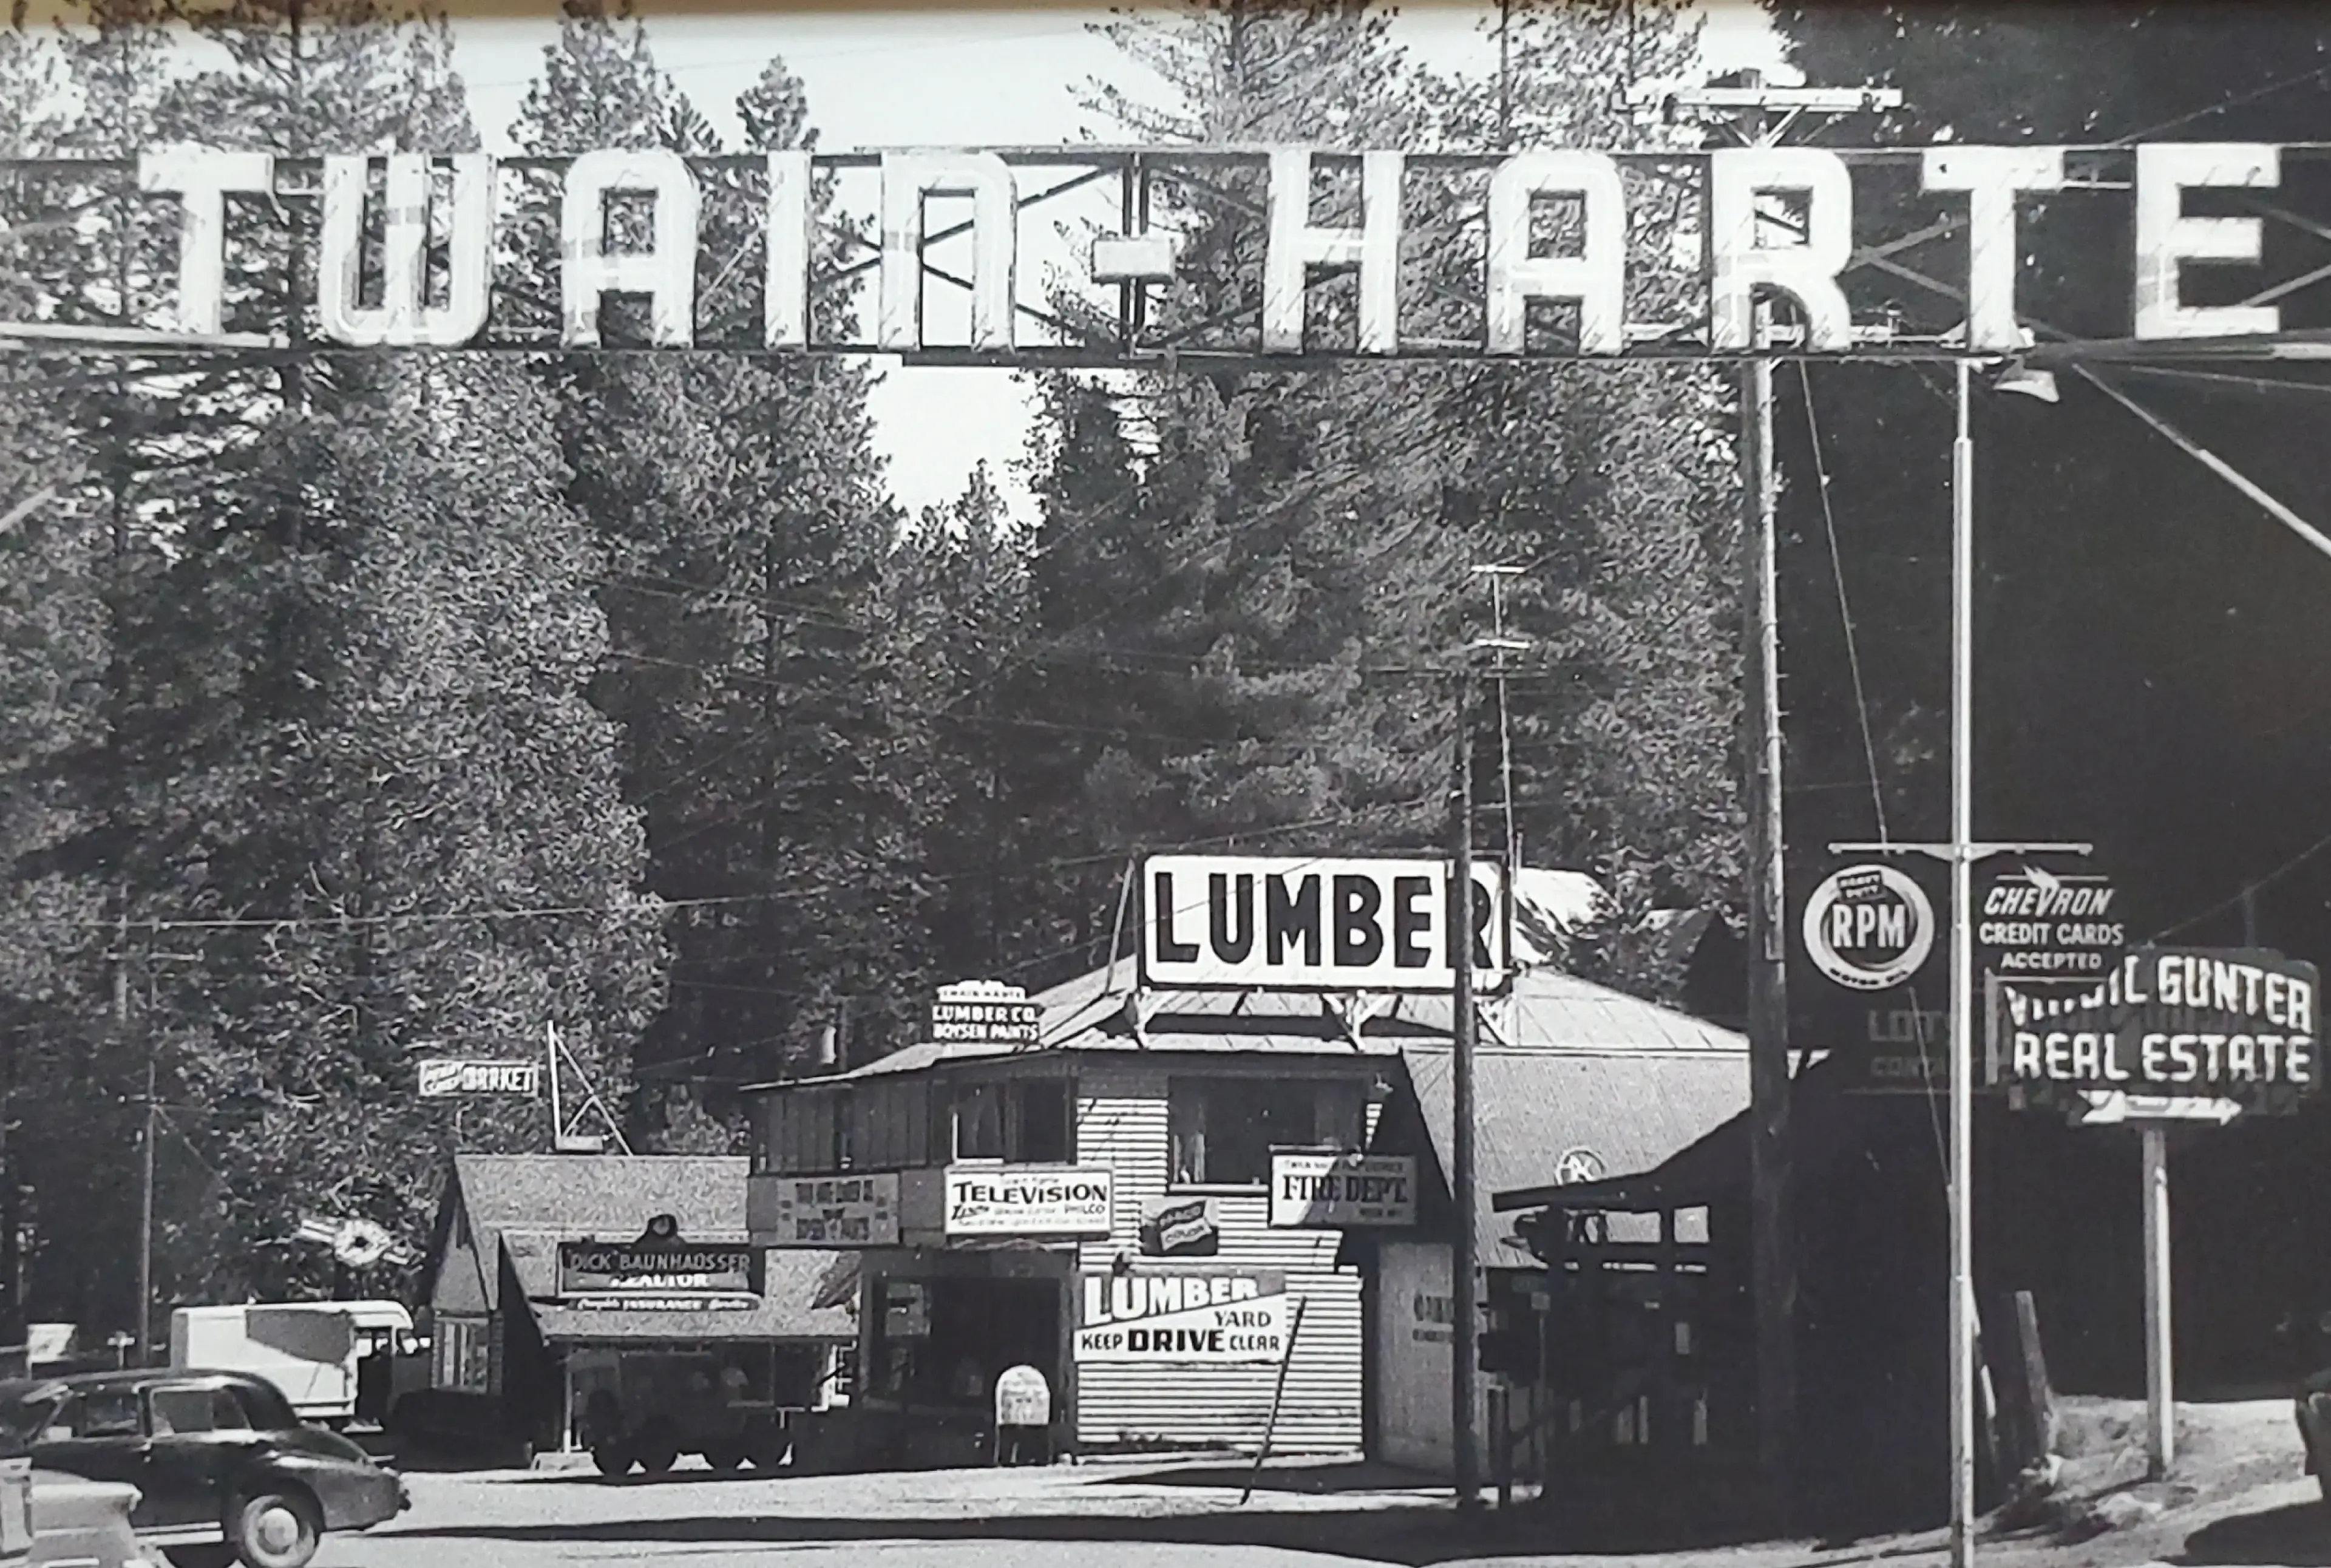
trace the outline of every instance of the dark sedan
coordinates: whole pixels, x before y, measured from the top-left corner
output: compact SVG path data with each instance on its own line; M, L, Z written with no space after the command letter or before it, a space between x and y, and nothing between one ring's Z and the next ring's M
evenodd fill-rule
M402 1482L346 1438L300 1423L281 1393L263 1380L239 1373L145 1369L0 1383L0 1445L43 1468L137 1487L141 1496L132 1519L141 1538L159 1544L177 1568L222 1568L238 1559L249 1568L306 1568L324 1532L363 1529L395 1516L409 1504Z

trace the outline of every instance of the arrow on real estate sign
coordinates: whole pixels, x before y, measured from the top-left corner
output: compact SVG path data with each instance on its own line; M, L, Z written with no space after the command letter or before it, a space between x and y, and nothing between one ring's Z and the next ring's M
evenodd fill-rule
M2242 1115L2240 1103L2224 1098L2131 1095L2121 1090L2084 1090L2087 1107L2078 1115L2077 1126L2098 1126L2164 1121L2206 1121L2223 1126Z

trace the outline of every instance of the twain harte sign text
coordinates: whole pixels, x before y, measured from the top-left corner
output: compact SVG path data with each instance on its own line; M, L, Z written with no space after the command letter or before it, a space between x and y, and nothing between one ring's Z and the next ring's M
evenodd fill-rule
M1175 1272L1171 1274L1086 1275L1081 1281L1081 1314L1073 1346L1078 1363L1275 1364L1286 1355L1289 1307L1282 1276Z
M1061 164L1076 148L1023 153L935 149L829 156L788 149L753 159L694 159L662 148L604 149L575 156L557 176L557 342L573 348L602 345L602 301L614 294L645 297L649 342L670 348L696 342L708 169L716 162L750 181L761 224L752 264L764 297L750 346L781 352L812 344L816 182L833 169L878 168L879 297L871 350L908 354L924 347L923 269L932 198L968 199L972 211L968 349L1009 354L1017 341L1021 182L1031 163ZM1854 164L1829 148L1763 147L1632 154L1539 147L1489 158L1477 264L1485 306L1477 353L1524 353L1533 306L1549 301L1576 315L1570 354L1613 356L1665 333L1629 317L1630 271L1672 266L1634 240L1624 168L1646 157L1697 168L1704 244L1700 284L1707 352L1751 349L1757 293L1775 290L1797 303L1803 351L1885 351L1889 327L1855 319L1839 277L1856 259ZM137 188L177 215L176 328L190 336L220 333L230 292L228 203L286 214L291 203L319 205L316 312L324 337L348 347L460 347L480 336L491 312L503 171L490 156L395 153L379 166L364 155L325 157L286 182L268 153L188 147L147 151L136 162ZM2186 192L2280 185L2284 148L2259 143L2159 143L2127 149L1956 146L1905 149L1863 161L1916 166L1917 184L1950 218L1964 216L1966 301L1961 352L2015 353L2027 346L2017 318L2020 197L2039 193L2126 189L2134 264L2127 334L2140 340L2241 337L2277 332L2282 320L2276 303L2188 305L2183 285L2188 263L2256 262L2261 251L2258 218L2186 214ZM1261 173L1260 352L1304 353L1306 289L1318 271L1356 273L1355 348L1365 356L1403 352L1403 196L1433 159L1386 149L1337 156L1301 146L1213 152L1214 160ZM1095 285L1169 280L1179 267L1177 235L1165 230L1100 236L1087 268ZM1331 160L1359 174L1357 225L1323 224L1313 214L1314 171ZM1580 214L1581 242L1565 253L1533 254L1532 209L1551 201ZM652 210L642 249L613 249L605 233L610 199L641 199ZM1759 208L1787 195L1802 205L1784 233L1760 220ZM366 303L366 252L376 246L385 296ZM423 297L438 265L448 281L442 300ZM1189 150L1159 147L1143 155L1169 162ZM1111 167L1127 153L1087 155ZM2116 159L2110 178L2089 166Z
M2260 950L2147 949L2125 955L2104 982L2070 993L2000 985L1993 1077L2028 1090L2117 1090L2135 1095L2231 1098L2253 1110L2288 1110L2319 1088L2323 1069L2319 1042L2318 978L2314 965Z

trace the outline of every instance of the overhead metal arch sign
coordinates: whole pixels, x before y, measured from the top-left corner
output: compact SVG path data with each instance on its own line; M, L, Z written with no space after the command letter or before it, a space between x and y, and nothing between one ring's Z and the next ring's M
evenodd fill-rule
M2282 186L2287 165L2331 157L2322 144L2164 143L2126 147L1944 147L1846 151L1805 147L1628 152L1539 148L1502 155L1261 147L1057 147L693 157L665 150L602 149L557 159L416 153L301 159L195 147L150 151L131 161L15 160L5 168L33 200L12 222L115 206L176 242L176 269L139 321L87 325L60 315L0 325L0 340L168 347L642 349L888 354L921 361L1026 366L1416 358L1728 358L1771 352L1902 360L2050 351L2018 318L2022 198L2125 203L2130 246L2125 316L2117 330L2069 335L2082 346L2289 352L2283 309L2324 280L2299 264L2216 302L2196 301L2193 273L2261 267L2263 228L2280 210L2197 212ZM1755 342L1755 303L1768 296L1788 303L1779 338ZM1204 290L1193 289L1192 214L1209 225ZM1876 309L1848 284L1882 275L1896 294ZM857 309L858 284L871 278L871 310Z

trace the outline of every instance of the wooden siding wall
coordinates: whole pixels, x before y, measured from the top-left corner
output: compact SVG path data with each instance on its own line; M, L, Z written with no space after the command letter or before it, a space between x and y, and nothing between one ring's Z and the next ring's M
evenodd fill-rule
M1163 1065L1086 1063L1079 1065L1074 1153L1078 1164L1110 1166L1116 1193L1112 1235L1080 1246L1079 1273L1107 1273L1120 1252L1131 1253L1141 1274L1283 1271L1289 1296L1307 1301L1292 1354L1273 1445L1276 1451L1347 1452L1363 1447L1364 1338L1359 1274L1336 1264L1342 1231L1269 1228L1265 1192L1213 1188L1171 1193L1173 1200L1204 1197L1221 1234L1218 1254L1209 1258L1158 1259L1139 1256L1139 1228L1169 1198L1168 1070ZM1080 1444L1102 1446L1142 1440L1252 1447L1262 1439L1278 1376L1276 1366L1141 1365L1079 1365L1075 1405Z

